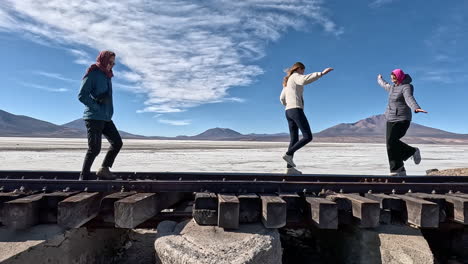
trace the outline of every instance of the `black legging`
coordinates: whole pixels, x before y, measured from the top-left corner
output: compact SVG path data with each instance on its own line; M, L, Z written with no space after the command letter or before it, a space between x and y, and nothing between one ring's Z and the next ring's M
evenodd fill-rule
M287 152L285 153L288 155L294 156L294 153L308 143L312 141L313 138L311 130L307 119L302 108L295 108L286 110L286 119L287 119L290 132L290 144ZM302 134L302 138L303 139L299 140L299 128ZM288 168L293 167L288 164L287 166Z
M397 122L387 122L386 127L386 141L388 158L390 166L390 171L393 172L404 166L404 162L410 157L414 155L416 149L408 145L400 140L406 133L410 125L410 121L401 121Z
M110 147L106 155L102 164L103 167L112 167L113 164L116 157L123 145L121 137L117 129L112 121L90 120L85 120L87 130L88 144L88 148L83 165L81 174L85 176L89 176L91 167L95 159L99 154L101 149L101 145L102 135L106 137L110 144Z

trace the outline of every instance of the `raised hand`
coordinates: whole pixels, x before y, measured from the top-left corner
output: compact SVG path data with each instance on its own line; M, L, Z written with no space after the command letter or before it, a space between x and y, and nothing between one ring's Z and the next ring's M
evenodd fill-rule
M322 75L324 75L334 70L333 68L327 68L322 71Z

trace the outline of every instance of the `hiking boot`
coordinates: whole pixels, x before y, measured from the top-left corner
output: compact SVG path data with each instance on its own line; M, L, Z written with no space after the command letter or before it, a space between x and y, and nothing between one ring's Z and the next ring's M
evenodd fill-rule
M293 161L293 157L294 156L285 154L284 156L283 154L283 158L290 166L295 167L296 167L296 166Z
M416 148L416 150L412 157L414 162L416 165L420 164L421 160L421 154L419 148Z
M116 178L109 169L109 167L101 167L96 173L97 177L101 178L99 179L110 180L115 180Z
M393 176L407 176L406 171L403 165L402 167L401 167L395 171L392 172L388 175Z
M286 173L286 175L302 175L302 172L293 167L291 168L287 168Z

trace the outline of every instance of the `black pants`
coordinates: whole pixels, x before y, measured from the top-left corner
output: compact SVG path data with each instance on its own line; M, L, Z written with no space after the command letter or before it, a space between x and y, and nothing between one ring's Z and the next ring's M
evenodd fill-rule
M390 166L390 171L393 172L405 165L404 162L410 157L414 155L416 149L408 145L400 140L406 133L410 125L410 121L400 121L398 122L387 122L386 128L386 141L388 158Z
M295 152L304 146L308 143L312 141L313 137L308 121L304 113L303 109L299 108L294 108L286 110L286 120L287 118L290 134L290 144L288 150L285 154L293 156ZM299 140L299 128L302 134L302 138L303 139ZM291 167L288 163L287 167L289 168Z
M108 151L102 164L103 167L112 167L113 164L116 157L123 145L121 137L117 129L112 121L90 120L85 120L87 130L88 144L88 150L85 157L83 165L81 174L85 176L89 176L91 167L95 159L100 152L101 148L102 134L106 137L110 144L110 147Z

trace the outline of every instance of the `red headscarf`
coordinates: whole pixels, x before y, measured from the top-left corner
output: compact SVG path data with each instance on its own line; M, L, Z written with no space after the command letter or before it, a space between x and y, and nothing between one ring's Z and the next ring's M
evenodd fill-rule
M112 78L113 74L112 70L107 71L107 67L109 63L111 57L115 57L115 53L111 51L101 51L96 59L96 63L91 65L87 70L86 73L83 78L87 77L89 73L95 70L100 70L105 73L108 78Z

